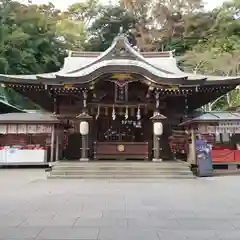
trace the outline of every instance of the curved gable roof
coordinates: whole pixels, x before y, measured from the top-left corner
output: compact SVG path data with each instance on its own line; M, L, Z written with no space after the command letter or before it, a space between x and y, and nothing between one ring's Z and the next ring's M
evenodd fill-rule
M173 84L195 86L193 85L226 84L231 84L236 85L240 84L240 77L209 76L199 75L201 74L185 73L178 68L176 59L173 56L173 52L155 52L141 53L139 52L131 46L128 40L123 34L115 38L111 46L104 52L70 52L69 56L65 58L65 62L63 68L57 72L51 73L32 75L0 75L0 81L5 82L19 83L44 84L62 84L63 80L79 83L88 83L94 79L106 73L121 72L119 71L130 73L138 73L146 77L149 81L153 81L157 84Z
M111 46L104 52L100 53L85 53L83 52L78 54L71 52L69 57L65 59L65 63L63 67L59 72L64 73L70 74L75 72L79 72L94 65L106 60L123 59L129 59L139 61L151 66L163 72L168 73L173 73L172 71L168 71L165 69L151 63L152 61L150 61L137 51L133 48L131 46L128 40L124 35L119 35L121 36L116 37L113 42ZM144 53L152 59L158 54L150 54ZM169 56L171 55L167 52L163 56Z

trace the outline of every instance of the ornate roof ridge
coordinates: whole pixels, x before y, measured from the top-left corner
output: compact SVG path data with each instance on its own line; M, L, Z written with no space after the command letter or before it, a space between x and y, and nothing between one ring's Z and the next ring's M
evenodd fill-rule
M69 71L68 74L70 74L78 72L105 60L109 60L114 58L123 59L132 59L140 61L156 69L168 74L175 74L173 73L165 70L161 68L150 63L147 58L144 57L135 47L131 45L128 39L124 34L121 34L116 37L112 43L112 44L107 50L103 52L99 55L93 61L86 65L77 69L72 70L74 71ZM164 58L165 57L173 58L173 52L168 52L164 54ZM89 53L85 53L83 57L90 56L88 57L93 57L94 55L93 54L88 52ZM149 56L154 57L156 57L156 52L154 56L154 54L150 54ZM73 52L69 52L69 55L73 55Z
M70 51L68 57L96 57L96 58L100 56L100 55L105 52L100 52L82 51ZM155 51L151 52L139 52L142 56L146 58L157 57L172 57L173 55L173 51L162 51L160 52Z

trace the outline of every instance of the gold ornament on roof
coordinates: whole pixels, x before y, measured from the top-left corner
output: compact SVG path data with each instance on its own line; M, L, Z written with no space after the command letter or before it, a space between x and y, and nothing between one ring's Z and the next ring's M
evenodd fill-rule
M64 87L64 89L72 89L73 87L73 85L71 84L65 84Z
M124 74L120 73L118 74L114 74L110 77L113 79L116 79L121 81L122 80L134 79L133 78L131 75L132 74Z

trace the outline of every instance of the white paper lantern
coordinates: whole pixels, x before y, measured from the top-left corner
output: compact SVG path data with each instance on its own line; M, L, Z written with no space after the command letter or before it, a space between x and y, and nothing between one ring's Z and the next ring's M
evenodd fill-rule
M88 122L84 121L80 123L80 133L83 135L88 135L89 131L89 126Z
M154 134L157 136L161 136L163 133L163 126L161 122L155 122L154 125Z

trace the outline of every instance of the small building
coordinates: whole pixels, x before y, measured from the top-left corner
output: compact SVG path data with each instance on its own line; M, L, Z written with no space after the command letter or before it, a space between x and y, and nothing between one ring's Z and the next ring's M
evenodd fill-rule
M97 160L101 159L150 160L158 161L172 159L169 143L169 138L174 130L179 129L179 124L185 120L189 113L224 94L236 88L240 83L240 77L208 76L183 72L178 67L172 52L139 52L132 46L124 35L119 35L105 52L70 52L62 69L58 72L33 75L0 75L0 82L29 98L44 109L52 113L60 120L71 127L67 130L68 142L65 152L66 159Z
M38 165L42 164L46 165L51 162L59 158L59 149L61 142L63 134L63 126L60 120L55 117L51 114L47 113L8 113L4 114L0 114L0 166L9 165L20 165L24 164L31 165Z
M212 160L213 164L240 164L240 113L236 112L206 112L208 113L203 113L198 116L196 116L181 124L190 135L191 132L191 140L189 143L189 163L196 165L195 143L196 135L201 138L205 141L212 146Z

